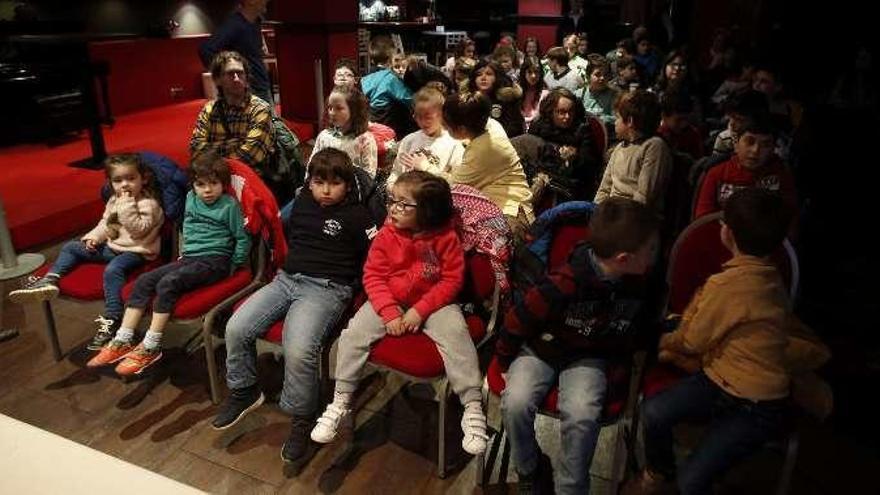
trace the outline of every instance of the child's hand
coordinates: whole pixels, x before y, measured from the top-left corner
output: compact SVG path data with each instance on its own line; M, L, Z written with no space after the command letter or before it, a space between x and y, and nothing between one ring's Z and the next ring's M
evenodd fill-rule
M399 336L403 334L405 330L403 326L403 322L401 317L398 317L385 324L386 329L386 333L393 336Z
M564 145L559 148L559 152L560 156L563 160L568 161L575 156L576 152L576 148L572 146Z
M406 312L403 317L403 325L406 331L409 332L414 333L420 329L422 322L422 318L419 314L414 308L409 308Z
M399 155L404 171L419 170L423 170L426 159L422 154L404 153Z
M88 239L83 239L82 241L84 245L87 250L92 252L96 251L98 246L97 242L93 239L87 238Z

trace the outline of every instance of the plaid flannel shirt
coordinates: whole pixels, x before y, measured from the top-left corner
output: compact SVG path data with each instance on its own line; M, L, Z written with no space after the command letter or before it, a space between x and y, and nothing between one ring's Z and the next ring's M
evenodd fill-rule
M247 103L241 106L231 106L219 99L207 102L199 114L190 143L190 150L192 157L212 147L225 157L238 159L256 168L271 156L274 144L274 135L271 110L268 104L252 94Z

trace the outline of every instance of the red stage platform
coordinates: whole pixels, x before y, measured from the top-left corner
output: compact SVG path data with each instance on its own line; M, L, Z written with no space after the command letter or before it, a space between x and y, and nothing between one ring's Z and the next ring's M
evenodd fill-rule
M103 172L69 167L70 162L90 156L88 135L84 132L78 140L55 147L33 144L0 148L0 197L3 201L14 245L19 251L70 237L95 225L104 209L98 192L105 178ZM103 129L108 153L151 150L167 156L183 165L187 164L189 139L199 111L205 100L194 100L117 117L115 127Z

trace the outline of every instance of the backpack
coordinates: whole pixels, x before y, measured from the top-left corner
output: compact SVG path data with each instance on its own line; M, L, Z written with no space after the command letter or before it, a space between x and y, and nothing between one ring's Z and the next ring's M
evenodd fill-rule
M514 261L511 266L511 282L514 301L518 301L524 295L524 291L533 286L546 273L550 259L550 252L554 237L559 228L565 225L587 225L590 217L595 208L595 203L584 201L568 201L543 212L531 226L524 242L515 248Z
M260 176L271 190L280 204L284 204L294 197L294 192L303 185L303 179L306 174L306 170L303 158L299 148L300 142L296 135L289 129L281 117L273 115L272 122L274 137L274 150L270 157L258 171Z

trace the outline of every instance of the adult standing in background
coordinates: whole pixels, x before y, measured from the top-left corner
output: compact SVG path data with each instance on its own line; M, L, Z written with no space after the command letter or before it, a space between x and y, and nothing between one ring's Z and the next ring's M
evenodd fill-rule
M199 49L199 55L205 67L210 67L216 54L222 51L234 51L242 55L247 62L250 76L249 85L252 93L268 103L274 109L271 84L266 66L263 60L263 56L267 51L262 38L261 29L263 17L266 12L268 0L237 0L237 8Z
M569 35L590 32L593 25L593 19L588 19L584 9L584 0L570 0L567 2L563 0L562 19L557 31L557 45L562 46L564 38Z

